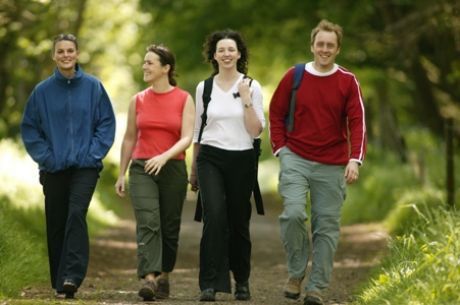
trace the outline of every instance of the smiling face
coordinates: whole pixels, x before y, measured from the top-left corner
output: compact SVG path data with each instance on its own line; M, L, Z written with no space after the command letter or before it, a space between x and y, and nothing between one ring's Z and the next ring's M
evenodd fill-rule
M159 55L153 52L147 52L144 58L144 62L142 67L143 69L143 79L146 83L151 84L157 80L163 77L168 77L169 65L163 65L161 64Z
M314 56L314 66L318 71L323 72L327 72L331 70L335 62L336 56L340 53L340 48L338 45L338 40L337 36L335 32L323 31L319 31L316 35L315 39L311 47L311 51Z
M54 47L53 57L52 57L58 68L61 73L68 76L74 73L75 66L77 62L79 54L75 43L71 41L67 40L61 40L56 43Z
M232 69L232 68L236 69L238 60L240 59L241 55L238 50L236 42L232 39L226 38L218 41L216 45L216 50L214 54L214 58L218 64L219 69Z

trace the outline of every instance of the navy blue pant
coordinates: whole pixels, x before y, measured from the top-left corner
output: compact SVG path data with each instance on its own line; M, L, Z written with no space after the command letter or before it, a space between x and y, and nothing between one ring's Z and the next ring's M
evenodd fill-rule
M88 230L86 220L87 211L99 177L99 169L89 168L80 169L72 168L54 173L40 172L40 181L43 186L45 198L45 208L48 252L50 269L51 285L57 292L62 292L63 283L65 279L71 279L79 288L86 274L89 258L89 241Z
M255 154L253 149L242 151L229 151L205 145L201 145L197 161L197 173L203 209L203 232L200 245L200 263L199 284L201 290L211 288L221 292L231 292L230 271L232 271L235 281L241 283L248 281L250 273L251 244L249 226L251 214L250 198L254 185L256 172L255 167Z

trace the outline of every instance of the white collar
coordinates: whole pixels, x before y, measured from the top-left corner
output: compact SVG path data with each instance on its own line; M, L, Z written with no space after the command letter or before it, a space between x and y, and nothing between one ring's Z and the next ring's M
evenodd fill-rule
M314 62L310 62L305 65L305 70L311 74L322 77L331 75L335 73L338 69L339 67L338 65L334 63L332 69L326 72L321 72L315 69L313 63Z

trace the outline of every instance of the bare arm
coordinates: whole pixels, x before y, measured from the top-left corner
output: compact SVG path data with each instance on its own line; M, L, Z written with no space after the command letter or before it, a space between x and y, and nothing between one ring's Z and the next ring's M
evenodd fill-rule
M135 112L136 97L135 96L131 99L128 112L127 125L125 133L122 144L120 156L120 169L118 178L115 185L115 190L117 194L121 197L125 197L125 176L129 163L131 159L132 152L136 143L137 139L136 115Z
M244 109L244 121L246 129L251 136L255 138L255 137L259 136L262 131L263 127L253 107L252 102L251 94L249 85L250 81L247 77L241 81L238 85L238 90L239 90Z
M193 137L195 114L195 108L193 100L191 96L189 95L186 102L184 106L182 118L181 136L179 140L169 149L163 153L152 158L146 161L144 169L146 173L153 174L157 175L161 170L161 168L165 165L167 161L176 156L187 149L190 145L192 141Z

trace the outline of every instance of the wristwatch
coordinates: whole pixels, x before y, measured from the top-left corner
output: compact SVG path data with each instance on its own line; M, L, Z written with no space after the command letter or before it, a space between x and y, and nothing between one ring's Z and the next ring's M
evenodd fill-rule
M252 107L252 103L247 103L249 104L244 104L245 109L246 108L248 108Z

